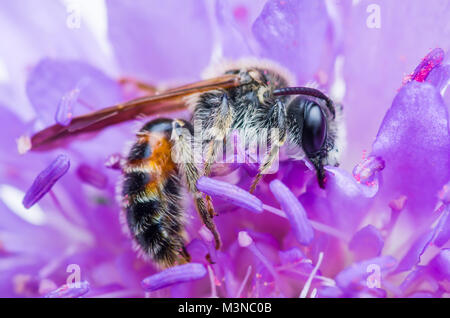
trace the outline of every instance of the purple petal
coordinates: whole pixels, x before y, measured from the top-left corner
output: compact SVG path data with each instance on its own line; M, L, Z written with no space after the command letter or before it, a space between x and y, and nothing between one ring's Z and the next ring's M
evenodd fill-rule
M342 292L339 288L335 287L327 286L321 286L318 288L317 297L320 298L338 298L342 297Z
M146 278L142 281L142 286L145 290L149 291L153 291L170 286L182 283L198 280L204 277L208 273L204 265L197 263L191 263L172 267L153 275Z
M420 283L425 275L426 273L426 268L422 266L417 266L416 269L410 271L408 274L399 286L401 293L406 293L408 289L409 289L413 286Z
M31 186L27 192L23 200L23 205L27 208L29 208L39 201L46 193L50 191L53 186L68 170L70 166L69 158L65 155L59 155L51 164L38 175Z
M437 90L441 92L442 95L444 93L443 92L447 87L449 83L450 79L450 65L448 64L446 65L440 65L436 67L431 71L426 80L428 82L435 86Z
M445 279L450 280L450 249L443 249L430 263L428 267L429 270L431 270L435 277L439 280L443 280Z
M355 167L352 172L357 182L362 183L369 186L374 184L374 182L378 182L376 180L377 171L378 172L384 169L385 165L384 161L381 158L370 156L356 166Z
M294 277L299 277L296 275L300 274L304 278L309 276L314 269L314 265L311 262L299 248L295 247L288 250L283 251L279 251L278 253L280 260L280 266L279 270L285 271L284 274L290 275L294 275ZM288 269L286 270L282 269L286 264ZM292 273L288 268L296 270Z
M376 257L380 255L384 245L384 241L379 230L371 225L369 225L356 232L349 244L349 249L356 254L357 260L362 260Z
M450 178L450 140L448 126L448 110L439 93L433 86L427 83L420 83L413 81L404 86L398 93L384 119L374 143L372 155L381 156L386 163L386 167L382 173L384 182L381 192L389 198L405 195L408 197L408 207L418 214L433 210L436 194Z
M369 199L373 197L378 191L378 182L374 182L372 185L368 186L357 182L351 174L340 168L336 167L326 166L325 168L327 177L326 186L328 202L329 202L333 210L333 215L334 221L339 228L353 231L363 218L371 201Z
M132 76L155 83L176 78L177 79L193 80L198 78L200 73L208 64L212 50L212 33L205 5L202 1L190 0L185 1L181 4L177 1L152 2L139 0L129 2L127 1L107 0L108 16L108 27L109 37L124 75Z
M7 99L16 107L20 104L20 111L32 113L23 89L31 67L47 56L53 56L63 59L81 59L104 69L111 69L110 60L103 53L100 43L93 35L90 28L85 22L83 17L80 21L80 28L70 28L68 22L69 18L74 16L74 12L68 13L69 6L57 1L43 0L38 3L32 0L25 0L20 2L3 2L0 14L0 27L1 37L4 41L1 45L2 59L10 76L10 88L11 96ZM8 46L6 43L15 43ZM49 116L55 115L53 111Z
M265 4L266 0L245 1L239 0L235 1L219 0L215 2L215 9L217 24L217 32L213 35L216 41L215 48L220 47L222 53L226 58L237 59L241 57L246 57L250 55L254 55L254 49L256 46L255 40L252 34L251 29L253 23L260 13Z
M371 182L368 182L368 185L361 184L346 171L342 169L337 167L327 166L325 168L328 173L327 184L327 189L329 188L331 192L338 190L342 191L345 196L352 198L356 201L361 201L356 198L372 198L377 193L378 189L378 183L375 177L371 175ZM360 179L361 182L361 176Z
M344 289L359 289L360 286L368 284L368 281L369 277L374 277L378 274L382 275L381 274L393 268L396 264L396 260L391 256L383 256L375 258L356 263L353 264L342 271L334 278L338 286ZM375 272L378 268L379 273ZM381 279L383 277L377 277L377 278Z
M386 290L379 288L368 288L366 287L359 291L356 291L348 293L345 297L362 298L386 298L387 294Z
M82 296L87 293L90 289L90 285L87 281L83 281L83 282L68 284L64 285L57 289L45 295L45 298L77 298Z
M277 180L273 180L270 184L270 189L273 194L279 203L282 209L286 214L290 222L294 232L295 236L299 243L306 245L309 245L312 241L314 237L314 232L312 227L307 217L307 215L302 205L295 196L281 181Z
M36 111L41 121L47 125L55 124L55 116L59 123L70 123L67 118L69 112L71 117L77 116L98 109L113 105L123 101L123 97L120 86L117 82L111 79L102 72L86 63L77 61L66 61L51 59L43 59L32 71L27 81L26 90L29 99Z
M260 213L263 211L263 207L262 202L258 198L246 191L236 186L226 182L216 180L211 178L206 177L202 177L198 179L197 184L198 189L202 192L213 197L217 197L230 202L236 205L256 213Z
M311 80L319 69L326 62L328 62L330 48L326 45L331 42L328 38L329 34L327 31L330 25L325 3L321 1L303 1L288 0L284 1L267 1L260 15L256 20L252 29L255 37L259 43L262 49L261 53L263 57L267 57L283 64L291 70L298 78L299 82L306 82Z
M420 258L432 241L434 234L434 228L433 230L428 231L420 236L413 244L404 257L400 261L398 266L395 270L396 273L409 270L420 262Z
M424 291L421 291L413 293L409 295L408 294L408 298L434 298L436 297L432 294L434 293Z
M419 62L432 48L439 47L446 49L450 48L450 38L448 34L448 4L444 1L383 1L340 1L341 6L348 6L349 10L342 10L343 15L345 40L343 44L343 50L345 59L344 76L346 85L345 106L347 136L358 136L351 139L351 146L346 152L346 160L342 160L343 164L347 162L358 162L361 154L373 141L373 137L376 133L383 118L401 84L403 74L410 74L415 68ZM372 17L378 18L377 11L381 14L379 29L376 24L369 27L368 23Z
M450 205L448 205L443 209L445 209L437 225L436 226L434 235L435 235L433 241L436 246L441 247L450 239Z
M106 175L101 172L101 170L97 169L94 168L86 164L81 164L77 169L76 174L77 172L78 177L84 182L93 186L99 189L103 189L107 186L108 180Z
M191 241L186 247L186 248L188 252L191 257L191 261L200 263L205 261L207 255L209 251L208 248L203 241L197 238Z
M448 205L449 203L450 205L450 182L448 182L439 193L439 199L444 203Z

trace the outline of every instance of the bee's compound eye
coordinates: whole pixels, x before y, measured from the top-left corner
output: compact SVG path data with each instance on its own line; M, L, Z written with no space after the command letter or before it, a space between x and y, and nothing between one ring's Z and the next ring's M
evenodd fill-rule
M327 124L325 116L322 110L319 105L315 104L310 104L305 107L304 112L304 117L302 139L302 145L305 152L310 155L319 152L323 145L324 145L327 133Z

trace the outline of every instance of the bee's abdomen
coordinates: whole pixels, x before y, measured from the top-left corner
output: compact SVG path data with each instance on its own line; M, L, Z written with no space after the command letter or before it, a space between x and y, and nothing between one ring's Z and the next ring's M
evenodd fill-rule
M176 177L170 177L167 182L172 185L164 184L161 185L161 195L141 195L130 200L126 208L126 217L127 223L134 240L142 251L156 262L163 265L172 265L176 260L180 251L183 246L183 240L182 236L183 228L182 216L179 204L179 185Z
M159 119L148 123L141 129L137 142L132 146L124 170L124 178L122 188L123 204L127 225L134 240L139 250L159 264L166 266L173 265L183 247L183 220L180 202L180 190L181 186L178 176L177 166L173 162L171 158L171 145L170 141L171 125L171 119L163 120Z

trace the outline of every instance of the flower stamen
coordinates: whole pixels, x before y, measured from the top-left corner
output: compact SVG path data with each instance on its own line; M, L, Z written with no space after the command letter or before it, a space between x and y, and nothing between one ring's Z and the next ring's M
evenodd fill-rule
M312 281L318 270L322 262L323 256L324 255L323 252L320 252L318 258L318 260L314 268L311 272L300 294L299 298L306 298L306 296L308 292L311 285Z

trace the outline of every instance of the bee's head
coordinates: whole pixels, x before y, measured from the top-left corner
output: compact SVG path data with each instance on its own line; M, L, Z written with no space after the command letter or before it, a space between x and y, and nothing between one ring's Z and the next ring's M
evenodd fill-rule
M342 151L338 141L342 136L339 125L342 107L339 105L335 106L331 100L321 92L315 89L303 87L294 87L292 88L284 88L273 91L275 96L288 95L299 95L291 100L288 104L287 109L287 117L289 133L289 142L301 148L306 156L316 169L319 185L323 188L325 184L325 176L324 165L338 165L338 156Z

